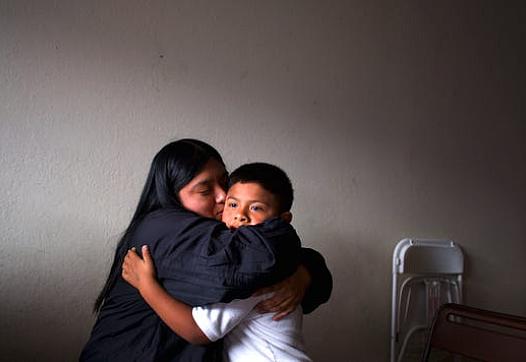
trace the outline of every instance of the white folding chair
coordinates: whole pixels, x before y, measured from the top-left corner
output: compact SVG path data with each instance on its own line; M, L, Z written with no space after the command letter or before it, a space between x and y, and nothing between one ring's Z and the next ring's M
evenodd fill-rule
M396 246L393 254L391 340L391 362L420 360L425 347L425 341L435 313L443 303L462 303L462 290L463 254L459 246L451 240L431 240L403 239Z

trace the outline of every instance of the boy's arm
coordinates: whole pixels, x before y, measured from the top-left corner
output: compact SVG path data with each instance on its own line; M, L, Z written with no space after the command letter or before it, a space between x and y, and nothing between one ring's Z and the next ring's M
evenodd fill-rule
M258 302L269 296L263 295L258 297L252 297L244 299L237 299L227 303L216 303L208 305L195 307L192 308L192 316L199 327L208 338L212 341L216 341L226 336L231 331L249 315Z
M211 342L201 330L194 320L191 307L179 301L168 294L156 280L153 262L147 247L143 245L142 250L143 260L139 257L134 249L129 251L125 258L122 269L122 277L130 284L138 290L145 301L166 324L175 333L190 343L195 344L206 344Z

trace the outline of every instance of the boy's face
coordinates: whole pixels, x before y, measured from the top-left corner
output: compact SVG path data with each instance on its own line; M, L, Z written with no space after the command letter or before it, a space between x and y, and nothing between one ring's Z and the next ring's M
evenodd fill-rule
M230 228L237 228L246 225L254 225L259 224L271 218L280 216L279 207L279 203L276 197L271 193L256 183L238 183L232 185L228 191L222 217L222 221ZM282 213L286 215L291 213Z

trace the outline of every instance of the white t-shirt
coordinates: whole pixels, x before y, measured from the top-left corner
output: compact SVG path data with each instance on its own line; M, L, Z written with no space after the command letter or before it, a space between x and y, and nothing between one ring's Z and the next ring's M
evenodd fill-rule
M302 311L300 307L280 321L272 321L273 313L260 314L252 309L262 300L267 299L272 295L265 295L239 300L235 300L229 303L220 303L192 308L192 313L194 320L202 331L212 342L224 337L224 345L223 360L231 362L251 361L312 361L306 354L304 350L302 331Z

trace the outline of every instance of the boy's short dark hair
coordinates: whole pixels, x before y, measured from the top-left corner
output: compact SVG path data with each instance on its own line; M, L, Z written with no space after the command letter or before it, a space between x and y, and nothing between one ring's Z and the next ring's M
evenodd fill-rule
M291 182L289 178L285 172L277 166L266 163L258 162L245 164L239 167L230 174L230 186L231 186L237 183L256 183L272 194L277 198L279 204L280 212L286 212L291 210L293 199L293 190Z

